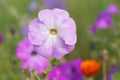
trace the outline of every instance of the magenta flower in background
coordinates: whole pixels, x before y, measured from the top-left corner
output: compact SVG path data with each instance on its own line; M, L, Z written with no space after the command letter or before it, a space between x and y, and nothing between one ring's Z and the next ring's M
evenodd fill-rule
M0 45L3 41L3 36L1 32L0 35Z
M65 62L60 64L59 68L62 70L64 75L70 80L82 80L83 77L82 72L80 69L80 66L82 62L83 61L79 58L80 59L77 59L73 61Z
M113 24L113 22L111 14L118 14L118 10L116 5L111 4L110 6L109 4L109 6L105 11L101 12L97 18L96 22L92 25L94 26L91 26L89 31L94 34L95 32L96 34L97 29L106 29L112 26Z
M28 32L28 27L24 26L21 26L20 28L20 32L22 36L27 36Z
M116 5L114 4L110 4L107 9L107 13L108 12L112 14L118 14L118 9Z
M41 11L40 11L38 15L38 18L35 19L30 23L28 31L28 37L31 43L35 45L37 45L36 50L39 54L47 58L49 58L53 56L58 59L62 58L62 57L70 52L74 49L75 44L77 40L76 31L76 25L74 21L69 15L67 11L60 9L54 9L52 10L46 9Z
M22 62L22 70L24 70L28 68L30 71L32 75L32 70L36 70L37 72L37 73L41 74L44 70L48 68L50 64L48 60L45 58L39 55L38 56L38 52L37 54L35 50L34 51L34 46L30 43L28 39L26 39L24 40L19 43L17 48L16 49L16 54L17 58L21 60Z
M49 74L48 75L48 79L51 80L55 80L53 79L58 80L82 80L83 75L82 74L81 69L80 71L80 67L82 60L81 59L77 59L73 61L65 62L61 63L58 67L53 67L53 68Z
M57 67L53 67L53 68L49 74L48 75L48 80L70 80L68 79L67 79L65 75L64 75L62 70Z
M38 4L36 0L34 0L30 2L29 7L29 12L32 13L38 9Z
M44 0L44 2L43 3L45 8L50 9L58 8L61 9L65 9L65 2L62 0Z
M106 29L110 27L113 23L112 24L113 20L112 22L112 18L110 14L111 13L109 13L105 11L101 13L100 14L97 19L94 25L90 28L90 32L92 33L96 33L97 29Z

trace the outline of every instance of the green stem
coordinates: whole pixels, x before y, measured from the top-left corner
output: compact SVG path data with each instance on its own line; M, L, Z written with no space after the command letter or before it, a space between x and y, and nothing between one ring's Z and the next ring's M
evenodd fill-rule
M34 74L38 80L41 80L37 73L35 71Z
M93 80L93 77L89 77L91 78L84 77L83 80Z
M86 80L93 80L93 77L89 78Z
M30 80L27 76L25 80Z
M103 60L102 64L103 76L103 80L106 80L106 62L104 61Z
M30 80L34 80L33 76L32 78L31 76Z

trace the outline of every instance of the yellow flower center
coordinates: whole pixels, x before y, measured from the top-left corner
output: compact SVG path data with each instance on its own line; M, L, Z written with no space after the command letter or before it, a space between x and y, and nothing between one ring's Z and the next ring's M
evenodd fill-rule
M51 29L50 32L50 34L55 35L57 34L57 30L55 29Z

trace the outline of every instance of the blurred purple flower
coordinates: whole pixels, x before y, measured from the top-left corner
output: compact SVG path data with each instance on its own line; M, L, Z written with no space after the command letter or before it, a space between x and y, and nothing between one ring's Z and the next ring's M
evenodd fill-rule
M36 0L32 0L34 1L30 2L29 7L29 12L32 13L36 10L37 10L38 6L38 4Z
M50 9L58 8L61 9L65 9L65 2L62 0L44 0L44 3L43 3L45 7L45 8Z
M107 80L114 80L112 77L112 75L116 74L118 71L117 67L114 67L110 68L110 69L108 73Z
M69 53L73 50L77 40L76 31L76 25L73 19L70 17L68 12L64 10L60 9L54 9L52 10L47 9L40 11L38 15L38 18L35 19L31 21L30 26L29 24L28 34L28 38L33 45L37 45L36 49L39 54L47 58L51 58L53 55L56 59L60 59L65 55Z
M48 75L48 79L51 80L55 80L53 79L58 80L82 80L83 75L82 74L81 69L80 71L80 67L82 60L81 59L77 59L73 61L65 62L61 63L58 67L54 67Z
M77 60L67 62L61 63L59 67L63 72L64 75L70 80L82 80L83 77L82 72L80 69L80 64L81 66L82 60L80 59L75 59Z
M118 14L118 10L117 5L113 4L110 4L107 9L107 13L108 12L112 14Z
M90 27L89 31L94 34L95 32L96 34L97 29L106 29L110 27L113 23L111 14L114 13L112 14L117 14L118 12L116 5L111 4L107 9L99 14L96 21L93 25L93 26Z
M28 32L28 27L24 26L21 26L20 28L20 32L22 36L27 36Z
M105 11L101 13L100 14L97 19L94 25L90 28L90 32L92 33L96 33L96 30L99 29L105 29L109 28L112 24L112 18L110 14L111 13L109 13Z
M38 56L38 52L37 54L35 50L34 51L34 46L30 43L28 39L26 39L24 40L19 43L17 48L16 49L16 54L17 58L19 58L22 62L22 70L24 70L28 68L30 71L32 75L32 70L36 70L37 72L37 73L41 74L45 69L47 69L50 64L48 60L45 58L39 55Z
M67 76L64 76L63 71L57 67L53 67L53 68L49 74L48 75L48 79L51 80L70 80L65 77Z
M0 35L0 45L3 41L3 36L1 32Z

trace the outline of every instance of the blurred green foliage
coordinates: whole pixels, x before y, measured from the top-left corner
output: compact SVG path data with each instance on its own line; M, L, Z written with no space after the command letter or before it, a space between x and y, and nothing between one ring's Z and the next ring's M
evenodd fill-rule
M72 51L70 55L69 53L66 57L68 59L74 59L78 57L80 57L84 60L85 59L89 59L93 58L98 59L99 54L101 50L106 49L108 50L109 55L109 59L108 66L110 66L119 62L120 62L120 49L119 51L120 45L120 35L119 35L116 37L113 36L114 31L113 28L110 28L106 30L98 30L97 34L94 37L98 37L104 40L100 42L95 42L95 49L93 52L90 48L90 42L93 37L89 32L89 28L95 21L98 14L102 11L106 9L109 4L113 3L117 5L119 9L119 13L120 11L120 0L65 0L66 4L66 8L72 18L74 18L75 21L77 26L77 34L78 38L76 46L74 51ZM32 14L30 14L28 12L29 5L32 0L0 0L0 32L3 33L4 37L4 41L0 46L0 80L25 80L21 77L23 76L20 66L21 66L21 62L16 58L15 53L15 49L19 41L21 41L24 37L20 35L20 26L23 20L24 24L26 25L30 24L29 23L32 19L37 17L37 15L38 11L36 11ZM116 15L118 16L114 16L114 20L117 26L119 34L120 34L119 28L120 30L120 15ZM39 9L40 11L43 7L42 0L37 0L37 1L39 5ZM13 36L10 32L10 28L13 27L14 27L16 32ZM24 16L27 14L29 14L29 16L28 21L24 20ZM99 75L98 74L99 80L101 80L101 76ZM119 79L115 79L118 80L120 79L120 78L118 75L117 78L119 77Z

